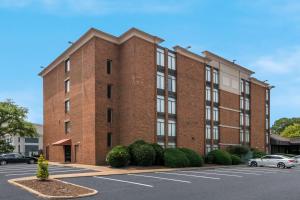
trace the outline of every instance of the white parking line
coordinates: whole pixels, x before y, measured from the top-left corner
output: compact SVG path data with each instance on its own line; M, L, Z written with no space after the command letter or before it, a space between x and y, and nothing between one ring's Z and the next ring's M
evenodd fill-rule
M239 174L254 175L263 175L261 174L256 173L244 172L236 171L232 171L228 172L230 171L220 170L211 170L215 172L228 173L235 173ZM210 171L209 169L208 171Z
M182 171L180 172L195 173L203 174L212 175L218 175L223 176L236 177L241 178L244 176L230 174L216 173L210 172L196 171Z
M152 187L154 186L145 184L134 182L121 180L119 179L106 178L104 177L94 176L94 178L96 178L101 179L114 181L119 182L127 183L137 185L148 187L154 188Z
M173 173L161 172L157 172L155 173L164 174L174 175L183 176L195 177L207 179L220 180L220 178L213 177L203 176L193 175L187 174Z
M233 171L249 172L252 173L270 173L268 174L273 173L273 174L278 172L273 171L272 172L270 171L264 171L254 170L240 169L235 169L221 168L221 170L228 171L228 172Z
M55 173L70 172L77 172L82 171L86 171L89 169L86 169L82 170L70 170L56 171L54 170L49 172L52 173L50 172ZM11 174L7 174L4 176L16 176L21 175L36 174L32 172L33 173L23 173Z
M275 172L290 173L287 171L284 170L286 169L279 170L281 169L273 168L275 169L269 168L253 168L249 169L251 168L237 168L243 170L247 170L252 171L250 170L253 169L255 171L270 172Z
M189 181L175 179L166 178L154 176L142 175L138 174L140 175L134 174L127 174L130 176L144 177L149 178L159 179L163 180L167 180L177 182L188 183L192 183Z

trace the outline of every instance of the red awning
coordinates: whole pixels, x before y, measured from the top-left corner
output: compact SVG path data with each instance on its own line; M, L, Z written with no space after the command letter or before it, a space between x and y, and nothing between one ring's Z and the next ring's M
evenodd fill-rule
M71 139L63 139L61 140L60 140L52 144L54 146L58 146L71 145Z

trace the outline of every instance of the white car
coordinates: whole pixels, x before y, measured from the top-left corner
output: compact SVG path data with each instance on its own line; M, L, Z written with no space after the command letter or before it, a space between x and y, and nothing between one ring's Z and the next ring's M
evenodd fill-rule
M252 159L249 160L248 164L250 167L265 166L283 168L290 168L295 166L296 165L296 161L294 158L290 158L285 156L279 155L267 155L260 158Z
M296 160L296 164L299 165L300 163L300 155L298 155L292 158Z

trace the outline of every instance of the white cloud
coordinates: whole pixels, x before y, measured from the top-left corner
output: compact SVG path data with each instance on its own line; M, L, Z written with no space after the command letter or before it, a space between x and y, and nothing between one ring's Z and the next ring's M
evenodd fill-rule
M275 74L282 74L295 73L300 72L300 47L296 47L286 50L279 50L272 55L266 55L259 58L251 65L254 66L260 71L267 72Z
M193 0L187 1L165 0L166 1L155 0L133 0L129 1L119 0L0 0L0 7L11 8L23 8L32 7L50 12L52 14L74 14L97 15L102 15L116 13L116 14L123 13L129 13L133 14L140 13L146 14L167 13L178 13L187 11L193 8L193 4L197 1Z

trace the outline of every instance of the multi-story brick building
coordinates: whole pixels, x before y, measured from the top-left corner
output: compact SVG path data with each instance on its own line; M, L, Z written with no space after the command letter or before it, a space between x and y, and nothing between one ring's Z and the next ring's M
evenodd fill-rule
M269 137L270 89L269 85L252 77L253 72L233 62L227 60L208 51L203 52L203 56L196 54L184 48L177 46L172 50L159 46L163 39L133 28L118 37L93 29L91 29L72 45L39 74L43 77L44 89L44 150L48 159L62 162L67 161L90 164L104 164L106 153L114 146L119 144L127 145L138 139L143 139L149 142L156 142L166 147L188 147L202 154L218 148L225 148L230 145L246 145L266 151L268 151Z

